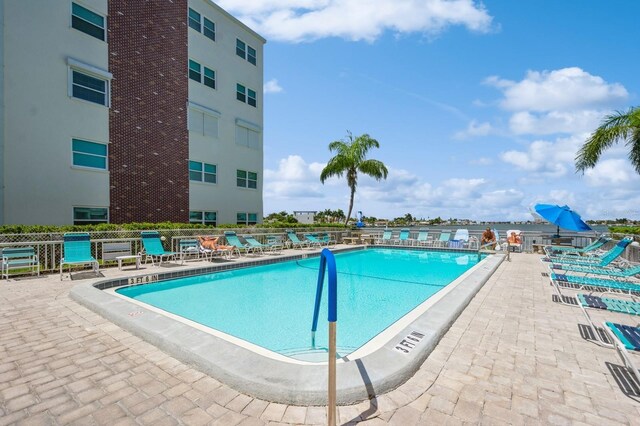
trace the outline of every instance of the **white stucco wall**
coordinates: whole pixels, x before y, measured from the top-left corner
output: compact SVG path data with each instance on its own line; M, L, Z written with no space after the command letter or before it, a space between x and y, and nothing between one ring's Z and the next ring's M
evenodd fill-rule
M216 42L189 28L189 58L211 69L216 71L216 91L189 79L189 101L220 113L218 121L218 138L207 138L190 131L190 160L217 165L218 181L216 185L194 182L190 183L190 211L217 211L219 224L236 222L236 212L258 213L258 221L262 223L263 207L262 199L263 185L263 48L265 40L207 0L189 0L189 6L216 24ZM236 144L236 122L239 118L260 128L258 150ZM258 173L257 189L237 188L236 173L238 169ZM236 100L236 82L257 91L257 108ZM236 55L236 37L257 50L257 62L255 66Z
M5 183L4 206L4 224L68 224L73 222L73 206L109 207L109 176L107 171L89 171L72 167L71 138L77 138L104 143L109 142L107 107L69 97L69 76L68 57L106 71L108 67L108 44L71 27L71 0L46 1L36 0L4 1L4 102L5 106L4 123L4 177ZM107 12L107 0L83 0L77 2L89 9L106 16Z

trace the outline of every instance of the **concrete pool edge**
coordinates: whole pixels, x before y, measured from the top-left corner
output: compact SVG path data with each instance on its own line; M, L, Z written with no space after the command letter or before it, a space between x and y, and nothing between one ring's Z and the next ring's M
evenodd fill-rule
M160 314L142 309L137 305L121 299L95 288L100 283L85 283L74 287L69 294L76 301L180 360L194 366L237 391L266 400L288 404L311 405L325 405L326 400L327 365L298 365L267 358L220 338L193 328ZM476 271L465 278L450 292L378 350L359 359L338 364L338 403L343 404L355 403L392 390L413 376L444 334L503 260L503 255L486 257L479 265ZM399 344L414 332L418 332L404 346ZM397 350L398 346L409 353Z

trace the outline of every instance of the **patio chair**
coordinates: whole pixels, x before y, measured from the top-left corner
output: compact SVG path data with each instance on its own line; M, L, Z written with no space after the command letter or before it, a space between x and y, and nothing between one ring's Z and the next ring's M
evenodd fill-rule
M316 247L320 248L325 244L317 238L315 234L304 233L304 237L308 242L309 247Z
M565 274L561 274L551 273L550 276L552 283L558 285L558 291L560 286L576 289L593 289L596 291L604 291L624 293L636 295L640 295L640 285L632 282L590 277Z
M435 246L436 245L439 247L447 247L451 236L451 231L446 231L442 230L439 237L435 242Z
M556 264L582 266L599 266L601 267L610 265L624 252L626 248L633 240L631 237L626 237L621 240L612 248L601 256L583 257L576 258L576 256L551 256L546 259Z
M69 265L69 275L71 278L71 266L76 265L91 265L97 277L99 274L99 262L91 255L91 243L89 233L65 233L63 236L63 248L62 257L60 263L60 280L63 279L63 265Z
M596 240L592 242L588 245L582 248L578 248L562 246L555 246L551 245L544 248L545 252L549 255L560 254L568 254L581 255L592 252L601 248L605 244L612 240L610 237L601 236Z
M604 329L608 336L611 340L615 349L623 363L625 367L634 378L640 383L640 372L631 358L629 351L637 352L640 351L640 328L611 322L603 322Z
M197 239L180 239L178 243L179 249L178 251L181 262L182 265L187 257L194 257L199 260L201 252L199 244Z
M303 241L299 239L296 233L292 230L287 230L286 233L289 240L288 244L293 248L304 248L309 246L309 244L307 241Z
M243 235L244 240L251 246L254 251L258 251L262 253L264 253L265 249L272 252L272 247L266 244L263 244L256 240L253 236L249 235Z
M374 240L374 244L391 244L392 238L392 230L386 229L385 229L381 237Z
M506 249L515 252L522 252L523 245L522 234L521 230L507 230L507 236Z
M336 246L337 242L335 239L332 239L329 233L322 233L324 234L319 234L318 239L328 247L328 246L332 244Z
M155 266L155 259L159 259L158 265L161 266L164 258L167 262L171 259L175 260L176 256L179 256L179 253L167 251L163 247L159 232L155 231L141 231L141 237L143 248L143 253L145 256L145 265L149 259L151 259L152 265Z
M243 252L249 254L253 252L255 254L257 250L249 244L243 244L240 240L237 235L234 231L225 231L224 235L226 240L228 244L234 247L238 251L239 255Z
M281 236L277 235L269 235L265 238L267 238L266 243L267 246L271 247L271 249L274 254L278 252L281 252L284 247L284 245L282 241Z
M456 230L454 237L449 243L449 247L456 247L461 248L469 246L469 233L468 229L461 228ZM452 242L457 242L457 243L452 245Z
M425 246L429 245L432 241L431 237L429 234L429 230L427 229L419 229L418 237L414 240L413 240L416 246Z
M401 229L399 234L397 238L392 240L394 244L399 245L407 245L411 244L410 240L409 239L410 234L410 230L406 228L402 228L404 229Z
M551 271L556 270L568 272L576 272L583 273L586 275L597 275L606 276L612 278L633 278L637 275L640 275L640 265L624 268L591 266L567 265L551 263L550 267Z
M230 259L233 254L236 250L234 246L218 245L219 237L207 237L199 236L197 237L199 244L199 249L202 255L212 261L215 255L219 255L228 259Z

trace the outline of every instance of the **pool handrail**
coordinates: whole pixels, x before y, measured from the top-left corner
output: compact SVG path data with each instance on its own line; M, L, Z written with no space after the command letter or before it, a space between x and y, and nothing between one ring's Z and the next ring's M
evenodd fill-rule
M312 326L312 347L315 347L315 333L317 329L318 319L324 281L325 269L328 269L328 284L329 288L328 293L328 322L337 322L337 274L335 260L333 253L329 249L325 248L321 251L320 260L320 267L318 276L317 287Z

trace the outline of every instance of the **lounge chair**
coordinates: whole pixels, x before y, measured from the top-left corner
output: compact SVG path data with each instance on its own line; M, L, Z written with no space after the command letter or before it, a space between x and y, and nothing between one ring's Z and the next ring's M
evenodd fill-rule
M291 230L287 230L286 233L289 240L288 244L293 248L304 248L309 246L309 242L300 240L295 232Z
M440 235L438 239L435 243L438 247L445 247L447 246L451 236L451 231L441 231Z
M637 295L640 295L640 284L624 281L573 275L551 273L550 278L555 284L576 289L594 289L597 291L605 291L618 292Z
M276 235L268 235L266 244L267 246L271 247L272 252L277 253L277 252L281 252L284 247L280 236Z
M323 246L325 242L320 241L314 234L305 233L304 236L307 241L309 246L312 247L317 247L319 248Z
M453 239L449 242L449 246L452 247L463 248L469 246L469 233L468 229L457 229Z
M374 241L375 244L391 244L392 238L392 230L386 229L385 229L381 237L375 240Z
M432 243L432 239L430 238L429 231L428 229L419 229L419 232L417 238L412 242L414 242L416 246L427 246L431 244Z
M229 260L233 254L236 250L234 246L219 245L218 242L220 237L206 237L198 236L199 248L201 254L207 259L212 260L215 255L225 256Z
M505 248L511 251L516 252L522 252L523 243L522 236L522 232L519 230L507 230L507 242ZM515 234L517 242L510 241L511 237Z
M71 266L76 265L91 265L96 275L99 275L99 262L91 255L91 243L89 233L65 233L63 236L63 251L60 263L60 281L63 277L63 265L69 265L69 275L71 278Z
M318 239L328 247L328 246L332 244L336 246L337 242L335 239L332 239L329 233L322 233L324 234L319 234Z
M263 244L256 240L253 236L249 235L244 235L243 237L246 242L251 246L254 251L259 251L263 254L266 249L267 251L274 252L273 251L272 247L266 244Z
M405 245L410 244L409 237L410 233L409 229L405 228L401 229L397 239L392 240L394 244L399 245Z
M559 270L567 272L576 272L583 273L586 275L596 275L607 276L613 278L632 278L640 274L640 265L624 268L589 266L555 264L551 263L550 269L554 270Z
M145 258L145 262L146 264L149 258L155 267L155 259L159 259L159 265L161 265L163 260L175 259L180 254L175 252L166 251L163 246L159 233L156 231L141 231L141 237Z
M249 244L242 243L234 231L226 231L224 234L226 240L228 244L234 247L238 251L239 255L243 252L247 254L256 253L257 249L253 247Z
M636 352L640 351L640 328L611 322L603 323L605 331L613 343L613 345L627 370L633 375L638 382L640 382L640 372L632 360L628 351L632 351Z
M624 252L626 248L633 240L631 237L626 237L621 240L611 249L601 256L586 257L566 256L551 256L546 259L556 264L582 266L596 266L603 267L611 264Z
M612 240L610 237L602 236L588 245L582 248L578 248L562 246L553 246L553 245L544 247L545 252L549 255L560 254L573 254L580 255L588 253L596 250L601 248L605 244Z
M179 249L178 253L182 264L183 264L187 257L194 257L199 260L201 252L199 243L197 239L180 239L178 243Z

